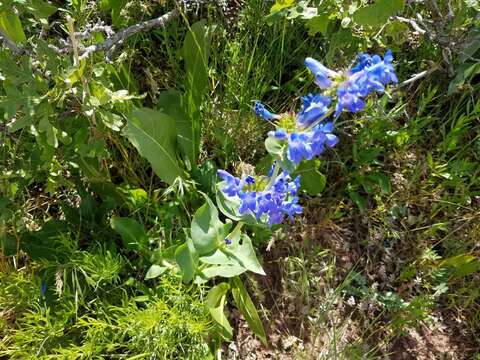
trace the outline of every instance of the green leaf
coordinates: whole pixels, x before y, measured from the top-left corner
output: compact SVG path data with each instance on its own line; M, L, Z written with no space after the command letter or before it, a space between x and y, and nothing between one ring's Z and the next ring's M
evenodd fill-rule
M224 224L219 220L217 209L208 197L204 196L207 202L196 211L191 224L191 234L194 247L200 255L208 253L214 250L220 245L224 243L224 239L227 233L228 229L226 229Z
M21 22L18 16L14 13L12 8L12 11L0 11L0 28L5 35L11 40L17 44L26 42L26 37L24 32L22 26Z
M221 302L222 298L226 295L230 288L230 286L227 282L223 282L215 286L210 289L207 295L204 303L207 308L214 308L218 307Z
M182 275L182 280L186 283L190 282L194 278L198 262L198 255L195 250L191 245L191 241L187 241L187 242L179 246L175 252L174 256L177 263L182 271L183 277Z
M362 196L356 192L354 191L353 191L349 193L349 195L352 200L357 206L360 210L362 212L366 211L367 207L367 200Z
M123 124L122 118L120 116L109 111L102 110L98 110L101 116L101 119L104 125L114 131L120 131Z
M124 246L128 249L133 250L141 250L146 248L148 244L148 237L144 229L144 227L135 220L130 218L118 217L112 217L110 221L111 227L121 235L123 242Z
M374 173L367 175L366 178L379 186L382 193L387 194L391 193L391 185L389 179L385 174L378 172L374 172Z
M220 334L224 340L230 340L232 336L233 332L233 331L226 316L224 312L224 307L222 304L221 306L214 308L210 308L208 309L211 315L215 322L219 327L220 331Z
M265 147L268 152L274 156L276 155L282 158L284 147L280 141L269 136L265 140Z
M37 18L40 22L44 24L48 24L48 19L51 15L57 11L57 8L47 2L40 0L28 0L26 5L26 9L31 12L33 16Z
M192 166L195 166L200 149L200 136L201 126L200 107L203 99L209 87L208 68L208 61L210 54L210 46L213 28L206 26L206 21L202 20L192 25L185 38L182 50L182 55L185 63L186 77L186 101L189 117L184 119L179 125L179 130L178 134L182 137L182 148L185 148Z
M128 116L127 124L122 132L137 149L141 155L148 159L154 171L161 179L169 184L173 184L175 178L182 176L182 170L178 165L175 152L176 144L176 139L175 122L170 116L154 110L146 108L136 109Z
M152 279L157 277L164 273L168 268L165 266L161 266L154 264L149 268L149 269L146 274L145 279L146 280Z
M201 270L198 276L195 280L195 283L203 283L213 278L217 277L221 277L230 278L241 274L247 271L244 267L237 265L213 265Z
M157 100L157 109L162 112L170 116L175 120L177 135L177 140L179 147L184 159L188 161L191 164L195 164L197 157L197 151L199 147L199 141L190 116L186 110L181 94L175 90L169 90L161 93Z
M266 275L258 260L250 238L245 234L238 233L230 238L232 244L221 248L211 255L202 257L199 259L204 263L215 265L233 265L240 266L246 269L261 275Z
M405 4L405 0L377 0L373 4L362 7L353 13L353 18L354 22L360 25L365 26L376 27L384 25L390 17L403 10Z
M277 12L284 9L288 8L292 6L296 3L296 0L276 0L275 4L271 7L270 12L270 14Z
M309 35L312 36L319 32L323 35L326 35L329 21L329 15L325 13L318 15L310 19L306 22L306 25L309 30Z
M226 301L226 296L230 288L229 283L224 282L217 285L210 289L205 300L205 306L209 311L220 330L220 335L225 339L230 339L232 335L232 330L227 318L224 313L224 308Z
M256 309L243 283L239 277L234 277L236 278L231 279L230 283L235 304L244 317L248 324L250 328L254 333L262 342L266 347L267 345L266 334Z
M325 188L326 184L326 177L317 169L320 163L319 161L303 161L298 167L294 174L294 176L300 175L300 181L301 189L305 190L308 194L313 196L318 194L322 192Z

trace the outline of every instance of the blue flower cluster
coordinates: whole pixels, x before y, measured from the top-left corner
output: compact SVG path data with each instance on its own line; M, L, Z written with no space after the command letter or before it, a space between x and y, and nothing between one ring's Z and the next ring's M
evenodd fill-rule
M390 50L386 52L383 59L378 55L360 54L358 57L358 62L349 70L344 74L330 70L313 58L307 58L304 63L311 71L314 75L316 84L322 89L328 89L332 87L336 87L337 102L334 116L337 117L344 110L352 112L358 112L364 109L365 105L363 98L375 91L383 93L387 84L392 83L397 83L398 81L393 68L393 57ZM341 81L343 76L345 81Z
M289 174L283 171L274 177L273 171L270 177L256 180L253 176L245 176L241 178L236 177L223 170L219 170L218 174L225 182L225 186L220 190L229 196L238 196L240 199L240 206L239 210L240 214L253 214L259 220L266 220L270 226L281 223L286 215L293 220L293 216L302 212L302 208L298 203L299 200L297 194L300 184L300 177L292 180Z
M287 160L297 166L302 160L309 160L323 153L326 149L334 147L340 140L334 133L334 122L327 120L333 113L335 120L343 111L356 112L363 110L366 104L364 98L374 91L383 93L387 84L399 82L393 68L393 57L391 51L387 51L383 59L378 55L358 54L357 63L345 71L336 71L329 69L313 58L305 58L305 64L314 75L316 85L326 93L309 94L302 97L302 107L298 113L273 114L264 105L257 101L254 108L255 114L269 121L277 121L275 130L268 133L269 137L274 139L281 146L285 145L283 155L279 155L279 160ZM299 187L299 176L294 181L284 170L277 175L277 171L268 173L268 186L258 185L257 180L251 176L236 177L221 169L218 174L227 184L221 189L227 196L238 196L241 201L239 212L243 214L252 213L259 219L266 217L270 225L281 223L285 216L291 217L302 212L298 202L297 192Z
M331 121L326 123L321 123L316 125L309 131L287 133L284 129L280 128L274 131L269 132L269 136L279 140L288 140L287 157L288 159L298 165L303 160L310 160L323 153L325 149L334 147L338 142L338 137L332 133L335 127Z

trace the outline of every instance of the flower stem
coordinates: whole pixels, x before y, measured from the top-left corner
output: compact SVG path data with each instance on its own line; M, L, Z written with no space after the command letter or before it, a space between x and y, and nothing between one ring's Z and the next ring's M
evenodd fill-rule
M279 172L281 167L278 160L276 160L274 170L271 178L265 189L265 190L269 190L275 181L276 178Z
M309 131L315 127L318 124L328 117L333 113L333 109L329 109L321 118L317 120L306 128L304 131Z

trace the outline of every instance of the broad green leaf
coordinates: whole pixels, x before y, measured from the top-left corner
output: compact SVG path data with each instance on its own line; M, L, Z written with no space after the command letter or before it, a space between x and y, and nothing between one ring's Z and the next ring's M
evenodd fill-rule
M246 271L244 267L236 265L213 265L201 270L195 280L195 283L203 283L213 278L218 277L222 277L229 278L240 275Z
M272 155L274 156L276 155L282 157L283 153L284 147L280 142L280 141L273 138L269 136L265 140L265 147L268 152Z
M326 184L326 177L319 170L318 172L319 161L303 161L298 167L295 172L294 176L300 175L300 179L301 189L305 190L308 194L313 196L318 194L322 192L325 188Z
M0 11L0 28L3 33L11 40L16 43L22 43L26 42L26 37L24 33L20 19L13 11Z
M122 238L124 246L128 249L135 250L140 250L144 249L148 244L148 237L144 229L144 227L135 220L130 218L120 217L112 217L110 223L112 228L120 234Z
M356 192L354 191L353 191L349 193L349 195L352 200L362 212L366 211L367 207L367 200L362 196Z
M266 347L267 341L265 331L262 323L259 317L256 309L243 283L239 277L234 277L230 283L235 304L244 317L248 324L250 328L254 333L262 342Z
M183 143L188 152L188 158L193 166L195 166L200 148L200 136L201 126L200 107L203 99L209 87L208 68L208 61L210 54L210 46L212 34L212 28L207 26L205 19L192 25L191 29L186 35L183 46L182 53L185 64L186 76L186 101L189 117L180 124L178 134L184 139Z
M217 208L215 206L208 197L205 196L207 202L199 208L195 213L191 225L191 233L193 245L200 255L208 253L214 250L220 245L224 243L224 239L227 233L228 229L226 229L224 224L219 220Z
M145 280L147 280L155 278L159 276L165 272L168 268L165 266L161 266L154 264L149 268L145 276Z
M258 260L250 238L245 234L236 233L239 235L229 238L233 242L229 245L216 250L214 254L207 256L201 257L200 260L205 263L215 265L237 265L261 275L266 275Z
M325 13L323 13L312 18L307 21L306 24L309 30L309 35L312 36L319 32L323 35L326 35L329 21L329 15Z
M175 121L177 133L177 140L179 147L184 159L192 165L196 164L196 156L199 145L197 136L190 116L186 110L181 94L174 90L168 90L160 94L157 100L157 109L162 112L172 117Z
M391 37L394 45L399 46L408 41L410 37L410 29L408 25L398 20L394 20L389 23L385 30L385 34Z
M174 256L177 263L182 271L182 278L184 282L188 283L194 278L197 267L198 261L198 255L193 247L189 243L191 242L187 240L187 242L179 246L175 252Z
M379 186L382 193L387 194L391 193L391 185L389 179L385 174L378 172L374 172L374 173L367 175L366 178Z
M296 4L296 0L276 0L274 5L271 7L270 12L271 14L278 11L288 8Z
M143 108L141 109L135 109L128 117L127 124L122 132L137 149L141 155L148 159L154 171L161 179L169 184L173 184L175 178L182 176L182 170L179 166L176 158L175 145L176 140L175 123L174 119L167 115L152 109Z
M58 147L58 140L57 135L58 131L50 122L46 116L45 116L41 118L38 126L38 130L45 133L47 142L51 147L56 148Z
M405 4L405 0L376 0L374 3L360 8L353 14L353 18L354 22L360 25L365 26L377 27L383 25L387 22L390 17L403 10Z
M206 308L214 308L218 307L223 297L226 295L230 288L229 284L225 282L223 282L215 286L210 289L207 295L204 303Z
M220 331L220 334L224 340L230 340L232 336L233 332L233 331L226 316L224 312L224 305L221 305L215 308L210 308L208 309L211 315L215 322L219 327Z
M123 124L122 118L120 116L109 111L102 110L98 110L101 116L100 116L102 121L104 125L114 131L120 131Z
M57 11L56 7L43 0L28 0L26 5L26 9L43 24L48 24L48 19L51 15Z

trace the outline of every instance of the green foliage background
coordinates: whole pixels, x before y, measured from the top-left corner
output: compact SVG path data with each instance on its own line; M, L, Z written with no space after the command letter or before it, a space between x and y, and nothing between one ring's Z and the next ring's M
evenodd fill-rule
M239 359L252 352L294 358L385 358L396 352L476 358L480 353L480 256L478 247L480 211L480 58L479 1L329 1L227 1L227 7L199 2L120 0L85 1L9 0L0 4L0 30L4 45L0 53L0 358L128 358L191 359L228 358L228 342L236 343ZM347 67L359 51L382 53L389 47L394 52L400 85L384 95L369 99L365 113L345 116L338 149L322 158L301 164L303 214L295 223L272 229L244 228L249 235L237 240L242 262L206 255L217 245L195 225L199 221L213 223L217 241L230 225L205 202L205 196L223 206L216 194L216 169L227 169L233 173L264 172L269 160L263 142L270 125L254 117L251 102L259 98L277 112L299 109L299 96L315 90L302 59L313 56L335 69ZM107 32L74 36L102 20L116 31L158 16L178 7L179 15L164 26L135 34L109 54L96 52L82 59L83 48L106 40ZM402 349L414 331L441 323L448 339L448 349ZM255 333L259 341L247 346L245 331ZM233 275L223 283L210 277ZM228 264L209 268L220 258ZM78 55L72 48L72 38L76 39Z

